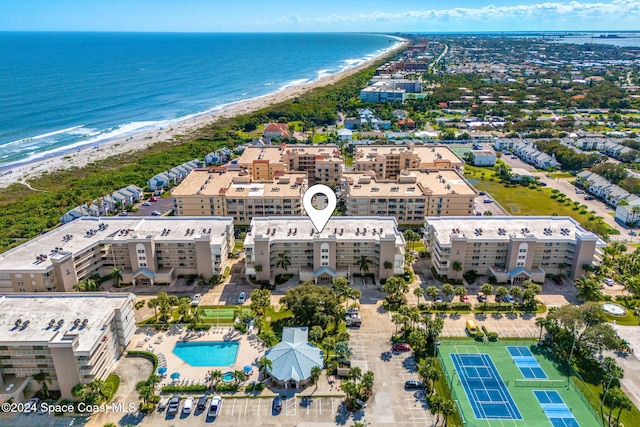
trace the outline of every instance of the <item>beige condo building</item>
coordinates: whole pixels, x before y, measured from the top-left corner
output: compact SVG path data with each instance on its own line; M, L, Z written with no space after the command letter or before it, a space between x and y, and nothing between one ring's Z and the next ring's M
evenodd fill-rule
M388 179L395 178L402 170L409 169L432 170L457 169L461 170L465 163L448 147L444 146L407 144L409 145L363 145L355 147L354 160L355 170L360 172L369 171L374 171L377 177Z
M254 218L244 242L245 254L245 266L247 276L255 276L260 280L273 279L276 274L290 273L299 276L301 281L314 281L318 283L329 283L336 277L345 277L363 273L373 274L375 278L380 279L403 273L405 242L397 227L397 221L392 217L335 217L331 218L321 233L317 233L309 217L274 217ZM358 261L365 256L368 271L361 270ZM282 258L288 260L286 269L282 267ZM262 266L262 271L256 272L256 265Z
M495 276L500 283L519 283L525 280L543 282L546 275L563 275L574 280L585 273L583 266L600 264L602 248L607 244L596 235L584 229L571 217L537 216L526 217L512 216L503 217L466 217L444 218L426 217L425 222L426 235L425 242L426 250L430 257L429 261L439 275L459 280L466 271L475 270L479 275ZM457 273L453 267L457 262L462 269Z
M255 182L248 171L228 171L222 167L213 169L201 169L192 171L184 181L171 192L175 200L175 213L179 216L228 216L233 218L236 225L249 225L251 218L257 216L290 215L297 216L304 215L302 204L302 197L307 187L307 175L303 172L276 172L273 178Z
M83 217L66 224L33 239L0 255L0 292L71 292L76 284L95 274L106 277L114 269L119 269L124 283L131 283L140 285L164 283L171 283L180 275L201 275L207 279L221 274L226 266L228 253L233 250L234 240L233 218L220 217Z
M377 179L374 171L343 173L343 186L345 190L346 204L346 214L350 216L385 215L395 217L400 224L421 225L424 221L424 216L462 216L474 214L474 203L477 193L474 189L457 170L422 171L418 170L404 170L397 175L396 180Z
M0 295L0 399L0 403L12 398L17 402L23 402L26 396L39 390L40 386L31 377L42 372L48 374L52 382L48 385L51 390L59 390L63 399L72 399L71 390L78 383L87 384L96 379L105 380L135 333L134 294L85 293L61 294L24 294Z
M293 171L306 172L309 178L309 184L321 183L326 185L339 184L345 160L341 158L339 148L335 145L292 145L282 144L278 146L250 146L245 149L238 161L238 167L247 170L253 181L272 180L278 172Z

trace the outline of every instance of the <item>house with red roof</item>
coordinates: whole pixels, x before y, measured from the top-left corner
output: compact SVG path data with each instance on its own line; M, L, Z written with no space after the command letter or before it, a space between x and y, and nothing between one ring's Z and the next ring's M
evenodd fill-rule
M278 139L279 138L285 138L290 136L288 126L286 123L270 123L265 125L263 136L266 138Z

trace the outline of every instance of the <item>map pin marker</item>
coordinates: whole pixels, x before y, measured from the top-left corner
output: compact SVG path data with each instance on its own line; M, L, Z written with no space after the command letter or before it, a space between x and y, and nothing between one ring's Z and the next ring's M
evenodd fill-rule
M322 184L316 184L307 189L303 197L303 206L307 214L310 218L315 228L318 233L322 232L332 215L337 203L336 195L330 187ZM325 196L328 202L326 207L319 209L313 206L312 201L313 197L320 194Z

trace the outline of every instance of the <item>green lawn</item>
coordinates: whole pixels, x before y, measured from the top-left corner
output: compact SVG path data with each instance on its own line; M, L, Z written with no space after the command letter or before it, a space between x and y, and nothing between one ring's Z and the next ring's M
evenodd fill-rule
M560 198L552 199L554 195L551 188L531 188L518 185L508 187L498 181L493 170L488 168L481 168L465 165L465 177L479 190L486 191L504 208L512 215L542 215L569 216L575 219L584 227L600 235L615 234L615 231L600 219L595 218L591 213L576 207L571 199L565 197L564 202L559 202Z
M315 132L313 135L313 141L312 139L313 144L317 144L327 142L328 140L329 135L325 133L321 133Z
M574 175L568 172L554 172L547 174L548 177L553 178L570 178L574 177Z
M105 385L110 385L111 387L111 391L110 395L107 400L107 403L110 403L113 397L116 393L118 389L120 383L120 379L117 375L113 374L109 374L106 380L105 381Z
M198 309L201 314L201 322L198 324L232 323L233 323L234 315L239 306L198 306ZM178 308L174 308L171 314L173 319L168 323L180 323L181 316L178 312ZM141 323L146 324L157 324L157 317L154 315ZM250 312L249 307L244 307L242 312Z
M243 250L244 248L243 244L243 240L237 239L236 238L234 245L234 251Z
M597 385L591 384L584 382L584 385L588 391L584 394L591 405L597 413L602 413L607 417L609 412L609 407L605 405L601 405L602 391L602 387ZM640 411L633 403L631 411L623 411L619 421L626 426L634 426L638 425L638 420L640 420ZM617 416L618 410L614 408L612 415L613 419Z

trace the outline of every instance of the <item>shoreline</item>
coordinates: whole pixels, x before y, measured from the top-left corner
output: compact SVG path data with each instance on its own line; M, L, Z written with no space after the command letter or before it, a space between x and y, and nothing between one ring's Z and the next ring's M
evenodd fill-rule
M119 136L96 143L89 143L49 154L43 153L42 157L21 163L17 162L11 165L0 166L0 188L4 188L14 183L21 183L28 186L26 182L39 176L44 173L72 167L80 168L90 163L123 153L142 150L154 144L175 138L180 135L186 135L218 120L250 113L294 98L317 88L333 84L368 67L374 62L403 48L408 43L405 39L400 44L353 67L298 86L291 87L269 94L246 100L240 101L209 111L195 114L183 119L176 119L167 124L153 126L153 128Z

